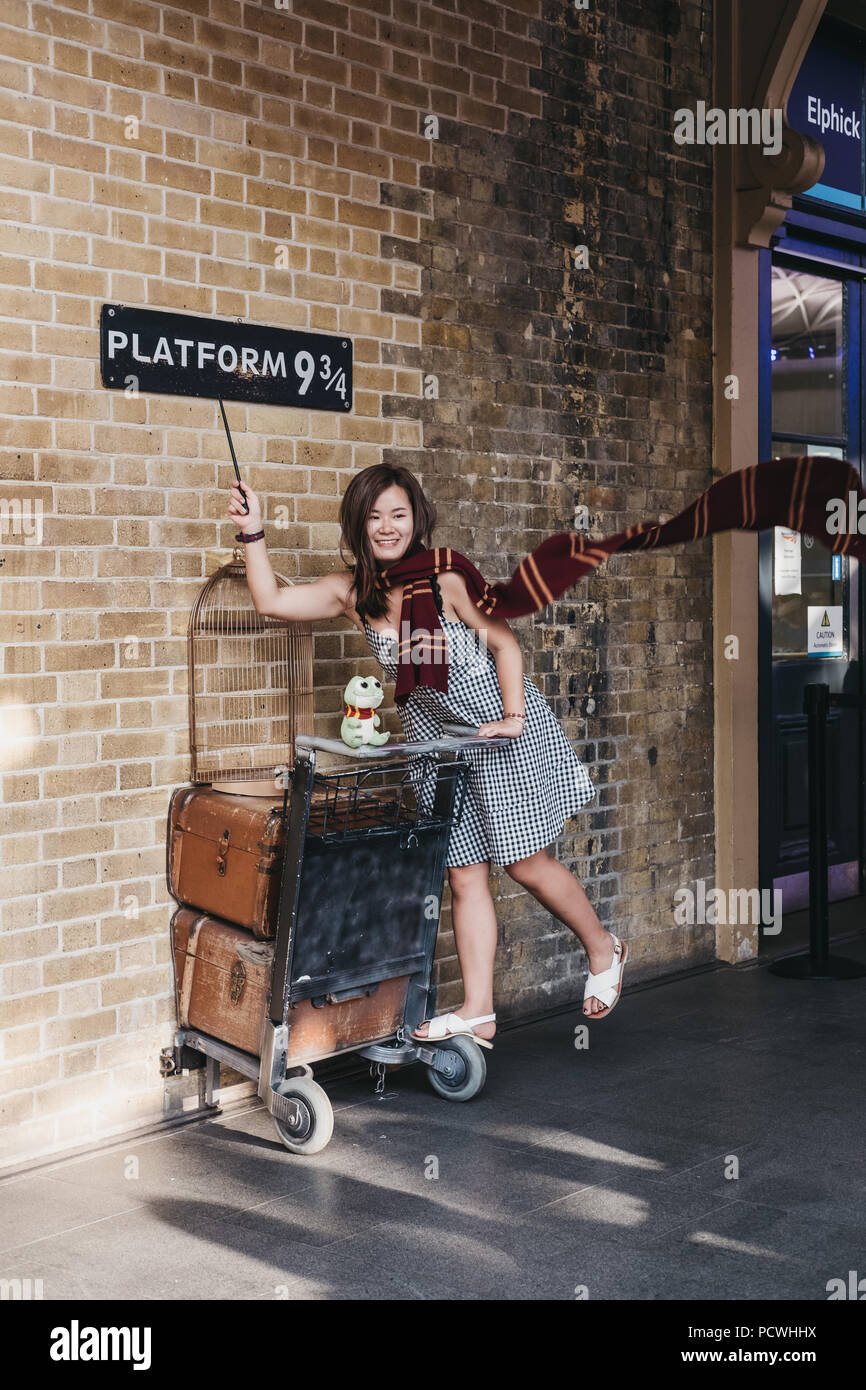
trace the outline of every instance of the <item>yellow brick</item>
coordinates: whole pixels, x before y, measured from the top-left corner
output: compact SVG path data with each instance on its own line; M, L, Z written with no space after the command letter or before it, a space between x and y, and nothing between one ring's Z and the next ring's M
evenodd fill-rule
M112 951L99 951L60 956L43 961L44 978L46 986L52 986L93 979L112 973L116 967L116 953Z
M36 860L38 843L33 834L21 835L6 833L0 841L0 863L6 868L11 868L15 866L32 865ZM8 833L12 827L4 827Z
M89 827L74 827L64 830L44 832L42 842L44 858L51 859L69 860L79 856L91 856L113 848L113 838L109 827L87 826Z
M36 393L31 386L0 386L0 411L9 416L32 416Z
M13 317L50 319L52 315L51 304L51 296L43 294L37 295L30 290L6 289L3 293L3 311L6 316ZM5 441L7 445L11 442L7 437ZM0 170L0 180L2 180L2 170Z
M72 1052L64 1052L57 1057L61 1064L61 1075L66 1076L85 1076L90 1072L95 1072L99 1055L99 1049L92 1047L81 1047Z
M10 353L2 353L0 357L0 375L8 381L26 381L47 383L51 378L52 363L47 359L21 356ZM4 467L4 473L5 479L9 476Z
M53 71L50 67L34 70L33 87L34 96L45 98L57 104L102 111L107 105L106 90L102 83L90 80L83 76L72 75L68 72ZM76 167L93 168L104 168L104 150L99 152L103 155L103 162L97 165L82 162ZM75 49L65 49L68 58L75 53ZM68 163L65 159L54 158L51 162Z
M95 860L82 859L62 864L61 869L61 887L66 888L73 888L97 882L97 866Z
M93 172L103 172L106 166L106 155L104 147L92 143L88 141L57 136L43 131L33 131L33 159L50 168L54 166L64 166L77 170ZM66 77L63 81L73 81Z
M115 584L107 582L95 582L84 584L48 582L43 583L42 602L48 609L106 607L117 602L117 592ZM88 662L86 666L102 664L98 662Z
M44 727L46 734L64 735L84 729L90 730L110 728L114 726L115 714L109 705L74 707L61 705L55 708L46 709L44 716Z
M5 1094L25 1089L30 1090L35 1087L57 1079L60 1074L60 1056L56 1055L37 1058L27 1063L18 1062L13 1066L4 1066L0 1071L0 1088Z
M134 1000L142 1000L166 993L171 987L170 973L165 967L155 969L135 972L123 977L115 975L103 980L101 985L103 1005L121 1004Z
M137 92L157 92L160 87L160 70L157 66L135 63L127 58L119 59L111 54L94 52L91 59L91 69L93 78L100 82L113 84L124 89L131 89Z
M39 989L43 982L41 977L42 969L41 962L35 961L7 966L0 974L0 990L3 996L9 998L18 995L26 994Z
M134 149L119 149L108 147L108 173L111 178L135 181L143 181L144 157Z
M85 110L77 110L68 106L55 105L54 133L59 136L90 140L90 117Z
M67 735L62 741L59 754L56 761L65 765L88 765L97 760L99 756L99 741L96 734L78 734L74 736Z
M163 931L167 929L168 922L176 905L173 903L167 919L164 915L167 909L163 906L150 912L141 909L138 918L127 918L121 914L115 917L110 916L103 918L100 929L102 943L106 945L122 943L139 939L149 929ZM122 897L128 896L123 892Z
M60 574L61 578L76 577L94 577L95 555L91 552L62 552L60 559ZM56 511L60 514L70 514L78 516L86 512L90 489L66 487L61 486L56 489Z
M51 671L86 670L113 668L116 664L116 654L113 644L86 643L81 645L66 643L61 645L48 647L45 652L46 670Z
M81 797L65 800L59 803L61 824L76 825L94 823L97 815L97 806L95 797Z
M117 179L94 177L93 196L95 203L134 211L160 214L163 209L163 194L162 189L142 184L133 185Z
M3 332L3 346L10 351L23 351L29 353L33 351L33 325L14 323L4 323ZM2 473L5 478L15 475L9 471L15 463L15 458L4 451L2 466Z
M3 1054L6 1061L12 1061L17 1058L35 1055L40 1049L40 1025L34 1024L5 1032L3 1039Z
M4 803L3 824L5 833L12 835L19 833L31 838L41 830L54 826L57 822L57 805L43 800L37 800L12 804Z
M127 732L117 735L107 734L103 736L101 755L112 762L167 754L172 751L173 735L170 731L152 730L147 732Z
M92 44L98 46L104 41L104 26L84 16L65 9L60 10L51 3L34 5L31 22L34 28L40 32L84 44Z
M39 290L56 290L66 293L74 293L104 299L107 295L107 277L99 271L77 266L73 270L63 264L41 263L37 262L35 269L35 288Z
M66 1077L85 1075L97 1069L98 1049L94 1046L64 1052L60 1056L62 1075Z
M60 176L55 176L55 186L59 198L35 198L34 203L34 217L40 225L52 226L98 234L107 234L109 222L108 210L103 207L97 208L90 206L90 178L86 175L81 175L68 171L68 187L61 193L57 186ZM73 192L73 184L83 184L83 191Z
M53 66L60 71L82 76L87 76L89 64L89 54L87 49L73 44L65 44L55 40L53 51Z
M117 146L130 154L161 153L163 148L163 131L157 126L139 120L137 131L127 123L129 117L139 118L139 113L130 106L128 110L111 115L95 114L93 118L93 140L107 146ZM109 161L117 151L109 149Z
M55 299L55 317L58 322L77 324L83 327L89 326L92 318L90 302L82 298L56 294ZM108 403L103 404L97 396L82 397L78 395L75 399L81 402L82 413L99 418L107 418L109 412ZM67 395L68 413L73 412L72 397ZM62 398L60 393L54 393Z
M17 768L38 768L49 767L57 762L60 750L58 739L34 738L15 745L13 754ZM41 682L29 674L18 678L30 686L38 686ZM9 685L14 682L10 677ZM54 699L53 694L49 698Z
M89 1011L94 1012L99 1008L99 987L96 981L63 987L61 991L61 1016L80 1015Z
M100 820L115 820L136 817L140 819L151 817L158 817L164 821L167 805L165 789L154 792L144 792L132 793L121 796L104 795L100 801Z
M95 640L95 613L65 613L59 616L61 629L59 636L61 641Z
M61 1111L75 1111L76 1134L81 1120L81 1113L89 1102L95 1102L104 1095L105 1085L105 1078L98 1075L90 1077L78 1077L72 1087L66 1082L39 1088L34 1092L35 1108L39 1115L51 1114Z
M75 452L57 453L46 450L40 456L40 478L46 481L58 480L67 483L80 479L90 484L108 482L110 478L110 460L100 459L92 454L79 454ZM73 526L67 522L68 536L67 543L111 545L111 530L104 523L85 516Z
M146 967L152 967L154 963L154 950L153 943L149 941L143 941L120 947L118 966L119 972Z
M45 1046L50 1049L67 1047L102 1038L113 1036L117 1030L117 1015L115 1009L104 1009L97 1013L72 1018L54 1019L45 1026Z
M0 1123L4 1126L18 1125L31 1118L34 1113L34 1093L30 1091L20 1091L0 1099Z
M161 273L161 257L159 253L136 245L119 244L111 241L94 238L92 259L95 265L113 270L134 270L145 275L155 275Z
M61 678L61 702L65 705L71 705L80 702L91 704L98 700L99 684L99 679L95 672L70 673ZM85 615L91 618L95 615Z
M59 997L57 990L31 994L15 999L0 1000L0 1028L10 1028L56 1017L58 1011Z
M103 870L111 882L127 885L132 883L137 875L150 875L157 876L165 872L165 846L164 841L147 850L143 849L141 845L142 835L128 852L121 854L106 855L103 860ZM167 795L163 811L163 818L168 805Z
M62 930L62 950L67 951L74 951L92 949L97 945L98 931L96 924L92 921L78 923L64 924Z

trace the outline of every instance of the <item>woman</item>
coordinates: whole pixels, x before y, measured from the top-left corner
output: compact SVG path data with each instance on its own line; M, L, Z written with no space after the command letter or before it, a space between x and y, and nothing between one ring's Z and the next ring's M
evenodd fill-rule
M578 936L588 954L589 970L583 1008L587 1018L606 1017L618 1000L629 947L602 926L578 881L545 848L561 833L565 820L592 799L595 790L538 688L523 674L521 648L503 619L483 616L471 598L463 577L457 569L430 572L441 630L429 635L428 652L443 644L447 654L447 680L414 685L409 695L398 696L397 707L408 740L440 736L444 721L478 724L481 737L506 736L514 746L466 749L470 763L463 814L452 830L447 855L455 939L464 985L464 1002L457 1010L421 1024L412 1037L436 1041L467 1032L488 1048L495 1033L492 993L497 924L489 883L490 863L496 863ZM244 484L250 512L244 513L239 485L233 484L228 514L245 536L247 581L257 612L299 621L345 616L363 633L388 680L398 676L397 639L403 604L403 585L387 576L404 558L424 554L436 522L435 510L412 473L405 468L376 465L360 471L350 482L340 506L341 541L355 557L354 566L300 586L279 589L267 556L259 498Z

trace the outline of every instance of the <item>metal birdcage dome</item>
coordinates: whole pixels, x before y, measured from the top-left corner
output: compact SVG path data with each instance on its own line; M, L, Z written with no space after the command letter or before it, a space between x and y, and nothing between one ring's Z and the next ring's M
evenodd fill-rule
M256 612L248 586L243 555L235 549L233 558L208 579L195 599L188 625L189 719L192 783L273 782L277 768L293 766L295 735L313 732L312 632L309 622L288 621ZM291 581L276 573L278 587L291 587Z

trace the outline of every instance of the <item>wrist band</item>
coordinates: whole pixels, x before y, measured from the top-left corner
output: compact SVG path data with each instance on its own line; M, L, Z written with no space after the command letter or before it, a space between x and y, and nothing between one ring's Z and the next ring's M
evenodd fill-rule
M236 533L235 540L245 543L250 543L264 538L265 532L261 530L253 534L247 535L241 532Z
M505 713L502 718L516 718L522 720L525 724L526 718L525 714Z

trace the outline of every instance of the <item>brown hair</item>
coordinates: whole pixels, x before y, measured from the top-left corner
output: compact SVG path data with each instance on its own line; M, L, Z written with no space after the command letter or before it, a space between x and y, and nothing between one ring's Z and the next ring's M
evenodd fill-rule
M341 528L340 557L347 563L343 550L344 544L356 559L353 567L356 595L355 607L360 617L379 617L387 614L387 591L376 586L377 567L366 529L369 516L379 495L393 484L404 489L408 495L413 515L413 533L406 555L419 548L429 548L432 532L436 524L436 511L413 474L405 467L380 464L365 468L351 480L341 501L339 515Z

